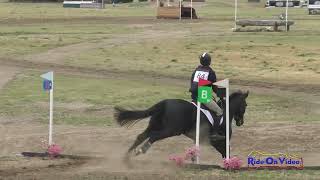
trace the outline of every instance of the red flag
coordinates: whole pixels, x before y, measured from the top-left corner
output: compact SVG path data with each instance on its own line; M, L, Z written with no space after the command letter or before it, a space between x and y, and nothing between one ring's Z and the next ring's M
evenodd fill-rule
M203 86L207 85L212 84L212 82L204 79L199 78L198 86Z

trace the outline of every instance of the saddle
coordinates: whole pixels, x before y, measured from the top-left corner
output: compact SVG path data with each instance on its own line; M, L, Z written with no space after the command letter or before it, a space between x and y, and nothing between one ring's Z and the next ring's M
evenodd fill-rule
M212 126L214 123L214 121L220 121L219 124L219 126L221 126L223 122L223 116L221 117L218 116L204 105L205 104L201 104L200 110L201 114L204 114L205 115L207 119L210 123ZM190 102L196 107L197 107L197 103L194 101ZM217 104L219 105L220 109L222 104L222 102L219 102L220 100L218 102Z

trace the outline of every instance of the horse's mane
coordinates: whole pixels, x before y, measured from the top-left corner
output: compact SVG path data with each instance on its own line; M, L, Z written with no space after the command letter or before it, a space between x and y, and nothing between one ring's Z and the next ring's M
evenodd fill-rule
M241 95L243 95L243 92L239 90L237 91L232 93L229 97L230 100Z

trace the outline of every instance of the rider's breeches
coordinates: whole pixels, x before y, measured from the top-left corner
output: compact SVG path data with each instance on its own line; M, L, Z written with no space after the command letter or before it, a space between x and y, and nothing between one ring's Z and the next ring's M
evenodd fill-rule
M223 115L223 111L217 104L214 100L211 100L209 103L203 104L212 111L216 113L217 116L219 116Z

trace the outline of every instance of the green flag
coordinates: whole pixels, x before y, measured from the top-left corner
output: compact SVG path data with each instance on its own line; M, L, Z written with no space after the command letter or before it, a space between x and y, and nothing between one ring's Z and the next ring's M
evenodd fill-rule
M198 87L198 101L202 103L209 103L212 99L212 88L207 86L202 86Z

